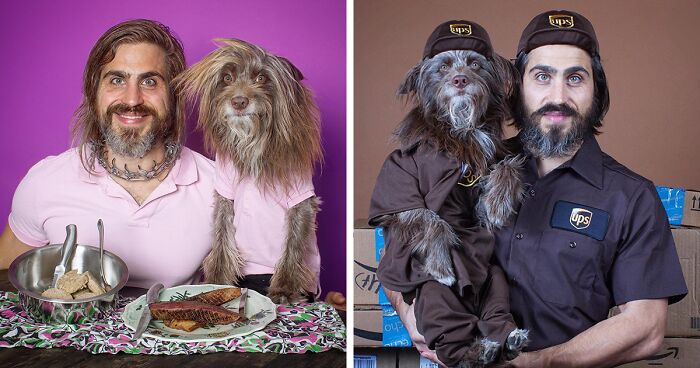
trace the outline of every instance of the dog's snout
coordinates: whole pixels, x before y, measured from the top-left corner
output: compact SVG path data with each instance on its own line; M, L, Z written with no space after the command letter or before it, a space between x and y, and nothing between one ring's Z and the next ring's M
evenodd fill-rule
M241 96L237 96L233 98L232 99L232 104L235 110L242 110L246 108L247 107L249 103L249 99L246 97Z
M452 84L457 88L461 89L467 86L469 82L467 76L465 75L456 75L452 80Z

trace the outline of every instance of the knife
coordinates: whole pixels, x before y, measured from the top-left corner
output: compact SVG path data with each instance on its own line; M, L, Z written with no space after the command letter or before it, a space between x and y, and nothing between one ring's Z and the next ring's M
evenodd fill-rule
M52 281L51 286L55 289L58 279L65 274L66 268L71 259L76 246L77 228L75 224L71 224L66 227L66 233L67 233L62 249L62 257L60 263L55 267Z
M137 326L135 330L133 340L138 340L142 335L145 331L152 318L149 307L148 305L159 301L159 293L163 286L160 282L150 287L146 295L146 302L142 311L142 313Z

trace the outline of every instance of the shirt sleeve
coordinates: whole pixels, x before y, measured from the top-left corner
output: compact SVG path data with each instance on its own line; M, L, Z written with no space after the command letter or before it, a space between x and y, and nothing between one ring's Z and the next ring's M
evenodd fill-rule
M377 219L381 216L418 208L425 208L426 204L419 186L417 165L412 156L406 154L400 150L395 150L386 159L381 169L377 178L371 199L369 214L369 223L374 226L378 225Z
M644 182L636 191L629 206L623 226L623 237L618 247L616 258L611 271L612 288L614 301L617 306L633 300L669 298L669 304L680 301L688 292L665 210L652 183Z
M236 189L239 183L239 175L233 164L229 161L222 158L217 155L215 161L215 183L214 183L216 192L227 199L234 200Z
M46 215L38 205L40 201L38 197L43 192L40 186L43 181L38 179L36 173L38 168L42 166L45 161L41 161L32 168L22 180L15 191L13 198L11 212L8 218L8 224L17 239L30 246L37 247L47 245L49 241L43 227Z

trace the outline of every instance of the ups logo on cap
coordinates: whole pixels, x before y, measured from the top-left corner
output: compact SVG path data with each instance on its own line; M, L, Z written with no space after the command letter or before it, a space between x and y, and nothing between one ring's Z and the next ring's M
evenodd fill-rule
M552 26L560 28L572 28L574 25L574 21L573 16L569 15L550 15L549 18L549 22Z
M573 227L577 229L584 229L590 226L592 218L592 212L581 208L573 208L571 214L570 218L570 222Z
M472 33L471 25L469 24L451 24L449 26L450 28L450 32L457 35L462 36L470 36Z

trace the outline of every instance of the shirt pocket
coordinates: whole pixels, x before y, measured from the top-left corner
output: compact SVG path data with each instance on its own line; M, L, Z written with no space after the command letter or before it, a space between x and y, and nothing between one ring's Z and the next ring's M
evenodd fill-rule
M539 296L545 301L556 304L583 307L593 302L594 296L597 296L600 285L604 280L603 269L603 245L598 241L587 236L577 233L553 229L543 234L537 249L534 288Z

